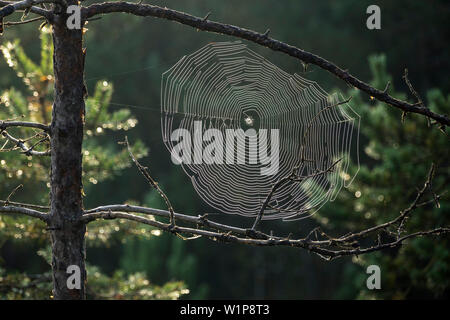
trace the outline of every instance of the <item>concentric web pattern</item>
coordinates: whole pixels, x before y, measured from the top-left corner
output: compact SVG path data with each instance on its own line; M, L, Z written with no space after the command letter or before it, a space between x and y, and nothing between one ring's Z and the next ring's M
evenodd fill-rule
M266 143L268 156L274 147L279 149L279 167L270 174L262 175L261 168L268 168L267 164L247 162L250 156L248 149L243 155L238 153L234 144L234 163L201 163L197 161L181 164L201 198L214 208L222 212L252 217L257 215L272 186L280 179L290 174L297 165L302 176L312 175L318 171L328 169L337 159L342 159L331 172L284 185L274 193L262 219L299 219L314 213L326 202L334 200L341 188L350 184L353 179L347 172L350 150L358 157L359 115L346 103L338 104L345 99L335 94L329 95L314 82L304 79L296 74L291 75L283 71L239 42L210 43L193 54L185 56L162 76L161 101L161 120L163 141L170 152L176 144L180 144L196 153L207 147L209 137L197 133L213 128L219 130L225 138L227 129L239 130L236 135L247 139L247 145L251 144L252 131L242 132L253 128L257 133L266 128L268 133L273 129L279 129L279 145L269 133L266 137L260 135L259 148ZM175 129L187 129L191 134L193 140L172 141L171 136Z

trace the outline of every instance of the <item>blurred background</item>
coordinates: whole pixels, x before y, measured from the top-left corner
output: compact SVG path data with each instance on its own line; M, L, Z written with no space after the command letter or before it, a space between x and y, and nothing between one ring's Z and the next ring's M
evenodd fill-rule
M87 257L89 278L88 297L93 298L173 299L347 299L370 298L382 299L449 298L450 258L449 237L418 238L399 248L353 258L349 257L327 262L317 256L291 248L262 248L220 244L203 239L188 241L141 226L117 221L96 223L88 228ZM212 211L197 195L184 172L172 163L162 141L160 129L160 76L184 55L189 54L210 42L236 40L226 36L203 32L172 22L123 14L111 14L89 23L85 34L86 60L86 84L88 88L86 139L84 146L84 208L107 204L132 203L165 209L164 205L130 161L119 142L127 135L142 164L146 165L169 197L176 211L194 215ZM269 28L271 37L319 55L379 89L391 81L390 91L394 96L415 102L402 78L404 69L408 67L410 80L427 105L435 112L448 114L450 109L449 76L450 3L446 1L378 1L344 0L298 1L174 0L150 2L202 17L211 12L209 19L264 32ZM423 184L432 161L438 166L434 187L435 193L443 193L450 180L448 138L435 127L428 127L426 119L408 114L401 122L401 112L374 100L315 66L303 66L298 60L248 42L249 47L288 73L295 73L314 81L329 92L340 91L345 96L353 96L351 105L361 116L360 151L361 169L350 189L343 189L336 200L326 205L310 219L293 222L264 222L262 228L282 234L306 235L312 228L319 226L336 236L374 225L394 217L414 199L416 188ZM0 59L0 120L21 116L42 121L50 121L52 88L51 67L51 46L47 25L40 32L38 23L7 28L0 39L4 59ZM0 217L0 298L17 299L50 298L48 235L43 226L26 218ZM12 200L48 205L48 161L24 156L16 152L0 153L0 198L4 200L17 185L24 184ZM450 225L450 203L448 194L442 194L440 209L425 205L416 211L408 223L411 231ZM382 290L369 291L366 287L366 267L372 264L380 265L382 274ZM381 8L381 30L368 30L366 8L375 3ZM250 226L253 221L239 217L218 215L214 219L241 226ZM353 173L358 168L353 164L350 169Z

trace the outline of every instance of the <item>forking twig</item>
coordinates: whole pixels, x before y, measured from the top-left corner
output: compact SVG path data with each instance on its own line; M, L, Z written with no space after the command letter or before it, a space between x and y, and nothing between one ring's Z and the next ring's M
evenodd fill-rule
M342 160L342 158L332 163L329 167L324 170L316 172L312 174L305 176L300 176L298 172L299 168L306 162L313 162L313 160L305 158L305 150L306 140L310 132L311 127L321 114L341 105L348 103L352 99L351 95L348 99L329 105L323 108L316 113L309 121L302 137L300 159L300 164L294 167L290 175L283 178L279 180L273 185L262 206L257 216L251 229L254 231L262 219L264 214L264 212L269 205L270 201L277 190L289 182L301 182L309 178L310 178L325 174L332 171L337 164Z
M283 178L273 185L262 206L253 224L252 228L253 232L262 219L264 212L269 204L275 192L284 185L289 182L298 182L298 183L317 176L323 175L327 173L332 171L337 164L343 159L341 158L336 161L331 165L327 169L319 171L309 175L303 176L299 175L297 171L297 167L294 167L290 175Z
M151 176L148 171L146 167L142 166L132 152L131 148L128 141L127 136L125 136L125 139L124 144L126 144L129 153L132 160L140 172L144 177L146 180L150 185L152 187L157 190L159 194L163 199L170 213L170 223L169 228L175 227L174 211L169 199L159 186L159 185Z
M11 197L20 189L24 186L21 184L20 184L14 188L10 193L4 202L4 206L8 206L10 202Z

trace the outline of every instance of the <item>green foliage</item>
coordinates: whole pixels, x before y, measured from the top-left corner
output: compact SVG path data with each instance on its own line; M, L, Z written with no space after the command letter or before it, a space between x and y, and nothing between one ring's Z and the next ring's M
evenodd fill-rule
M362 151L365 158L357 177L348 190L342 192L335 203L328 205L318 217L326 216L329 222L327 227L354 231L387 221L397 216L400 211L408 207L417 193L416 188L423 186L432 162L438 167L433 184L433 190L439 194L447 187L450 176L448 145L448 137L437 128L428 126L427 120L422 116L407 114L402 123L401 113L382 103L373 101L355 89L348 93L354 97L353 101L361 115L361 133L366 145ZM353 279L364 273L367 266L373 264L380 265L382 272L382 290L369 291L358 286L340 293L344 296L359 291L359 298L375 298L398 299L421 297L440 297L448 293L450 277L449 240L447 236L437 238L418 238L410 241L399 249L367 255L354 259L357 267L348 267L345 280L354 284ZM440 207L436 208L433 203L416 209L406 223L408 232L431 229L450 225L450 199L448 194L444 194L440 200ZM371 84L383 90L391 77L386 70L386 59L384 55L369 57L369 62L373 76ZM439 89L428 90L425 103L432 111L443 114L448 114L450 109L450 95L444 96ZM390 93L401 99L406 99L406 94L398 92L391 86ZM349 169L352 175L356 172L357 166L353 164ZM432 195L428 193L424 199L432 199Z
M101 80L97 84L94 94L86 100L86 110L85 137L83 147L83 183L85 190L91 185L106 180L132 164L128 159L128 153L124 148L100 138L108 131L120 131L124 132L136 126L137 120L132 117L129 110L123 109L113 112L109 110L110 102L113 91L113 86L105 80ZM30 93L27 97L19 91L14 88L5 91L1 94L0 119L23 119L36 122L47 123L51 120L53 80L49 59L51 59L51 40L49 31L44 28L41 34L42 43L41 58L41 64L37 65L27 57L18 41L8 42L0 47L3 54L8 63L24 81ZM2 154L0 178L5 187L5 192L13 188L12 184L19 182L26 185L27 190L38 183L37 191L42 188L42 183L49 181L49 159L34 159L30 157L18 156L16 152L6 152ZM139 158L148 153L142 142L138 140L132 147L134 154ZM32 200L45 205L48 201L48 192L36 192ZM10 130L19 137L29 137L36 130L25 128ZM36 146L35 150L40 151L48 149L48 143ZM9 142L2 146L4 150L13 145Z
M86 287L88 299L141 300L168 299L172 300L177 299L182 295L188 294L189 292L184 283L179 281L174 281L168 282L161 286L156 285L151 283L145 275L139 272L127 275L122 271L118 270L110 276L106 275L100 271L98 267L87 264L86 268L89 279L89 281ZM37 275L32 275L20 272L12 272L6 273L4 269L0 268L0 294L3 299L52 299L51 291L52 291L51 275L50 271ZM38 255L45 259L50 266L51 259L51 252L49 247L38 251Z
M85 136L83 147L83 175L84 195L88 197L95 192L93 186L113 177L131 165L128 150L105 139L105 135L114 131L123 133L137 126L137 121L128 109L110 110L110 104L113 93L113 85L104 79L96 83L94 94L86 99ZM8 64L24 82L27 92L23 93L15 88L11 88L1 93L0 119L23 119L36 122L48 123L51 118L53 85L52 68L52 44L49 30L44 28L41 33L41 63L37 65L28 57L18 41L8 42L0 47ZM11 142L3 141L0 165L1 198L6 198L11 190L20 184L24 185L25 194L19 190L12 200L31 202L44 206L48 204L50 158L25 156L15 151L5 152L14 147ZM175 299L188 292L183 282L171 281L160 286L154 285L141 273L126 274L118 269L110 275L102 273L98 267L88 265L89 282L88 283L88 298L113 299ZM51 275L48 267L41 275L31 275L25 272L0 270L0 296L6 299L51 299ZM86 235L89 246L108 247L113 243L122 242L129 236L148 239L161 234L157 230L131 222L121 220L107 221L100 221L90 224ZM44 246L49 239L43 223L26 217L0 216L0 247L11 240L36 241L42 249L37 252L50 263L50 249ZM13 135L24 139L35 134L37 130L26 128L14 128L9 130ZM130 147L138 159L147 154L147 149L139 139ZM49 148L49 143L36 146L35 150L43 151Z
M177 300L180 296L190 293L184 283L180 281L167 282L162 286L151 284L143 273L136 273L126 276L123 271L117 271L110 277L104 275L95 267L87 267L87 271L90 283L87 287L87 291L88 298L101 299L111 299L118 300L123 299L130 300Z

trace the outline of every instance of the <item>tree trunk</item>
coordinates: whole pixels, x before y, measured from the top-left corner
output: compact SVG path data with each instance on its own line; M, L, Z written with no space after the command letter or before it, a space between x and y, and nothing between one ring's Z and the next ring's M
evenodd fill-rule
M85 266L85 236L86 226L79 221L82 214L82 156L81 152L83 136L83 129L85 108L84 101L84 83L83 79L84 59L82 47L82 30L69 30L66 25L67 15L64 13L55 15L55 21L53 21L54 66L55 88L51 127L51 196L50 225L52 245L53 293L55 299L84 299L86 275ZM71 275L67 270L70 265L78 266L80 271L80 289L68 289L67 280Z

